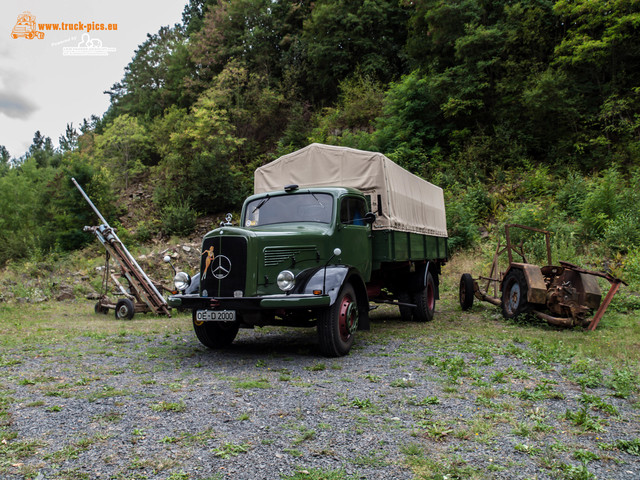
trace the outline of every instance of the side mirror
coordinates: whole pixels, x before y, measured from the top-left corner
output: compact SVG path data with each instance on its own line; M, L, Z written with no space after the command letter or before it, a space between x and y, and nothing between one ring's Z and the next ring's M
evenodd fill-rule
M364 220L364 222L367 224L372 224L375 222L376 218L376 217L375 213L371 212L369 212L365 215Z

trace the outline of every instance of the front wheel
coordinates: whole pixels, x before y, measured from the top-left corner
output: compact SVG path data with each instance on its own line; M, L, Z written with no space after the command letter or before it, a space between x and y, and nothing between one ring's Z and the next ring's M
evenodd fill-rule
M233 322L204 322L196 320L196 313L195 309L192 313L193 324L195 333L199 341L205 346L211 349L216 349L223 348L231 344L234 340L239 330L239 325L237 321Z
M319 316L317 328L321 353L328 357L335 357L347 355L353 343L355 332L358 326L359 314L356 295L352 286L347 282L342 288L336 302L328 308L322 310Z
M419 322L425 322L430 321L433 319L435 311L436 293L435 283L432 274L428 271L426 279L426 286L414 295L414 300L416 304L414 311L414 319Z
M528 311L530 306L527 301L528 286L523 271L519 269L513 269L508 272L503 281L502 288L502 311L504 318L510 319L515 318L519 315Z

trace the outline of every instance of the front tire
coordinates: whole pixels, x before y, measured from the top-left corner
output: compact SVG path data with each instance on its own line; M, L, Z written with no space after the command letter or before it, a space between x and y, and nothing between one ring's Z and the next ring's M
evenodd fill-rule
M436 289L434 280L431 273L428 271L426 279L426 286L418 292L414 294L414 299L416 306L414 310L414 319L419 322L427 322L433 319L435 311L435 303Z
M238 322L202 322L196 320L196 312L195 309L192 313L193 325L196 336L203 345L211 349L219 349L229 346L234 340L239 330L239 326Z
M116 319L123 320L130 320L134 317L135 309L133 302L127 298L118 301L116 305L115 311L115 315Z
M342 288L339 295L334 304L327 308L322 310L319 316L317 328L321 353L328 357L337 357L346 355L349 352L354 340L354 336L358 326L359 314L357 299L353 287L347 282Z
M519 269L512 269L507 274L504 279L502 286L502 312L505 319L512 319L518 317L519 315L528 311L530 307L527 301L528 286L523 271Z

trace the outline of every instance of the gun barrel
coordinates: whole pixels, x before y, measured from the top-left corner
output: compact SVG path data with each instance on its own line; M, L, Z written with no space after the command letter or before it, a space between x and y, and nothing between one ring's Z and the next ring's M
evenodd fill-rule
M72 181L77 188L80 192L83 197L93 210L96 214L101 222L105 225L110 228L109 224L107 222L96 207L95 206L75 179L76 178L71 178Z

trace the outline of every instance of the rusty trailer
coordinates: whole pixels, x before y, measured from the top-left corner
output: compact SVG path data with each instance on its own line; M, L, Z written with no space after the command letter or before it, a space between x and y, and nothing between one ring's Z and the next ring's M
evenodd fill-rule
M467 272L461 276L459 290L459 299L462 310L470 309L475 298L501 307L504 318L515 318L526 313L531 313L544 320L550 325L568 327L581 326L593 331L602 318L616 292L624 282L608 273L586 270L568 262L560 261L558 265L553 265L551 256L550 231L514 224L507 224L505 228L505 246L498 242L489 275L475 279ZM545 238L547 264L541 267L528 262L524 250L524 240L517 245L512 242L511 231L515 228L543 234ZM610 288L603 302L597 278L606 279L610 284ZM508 258L508 266L505 272L500 272L500 257L506 253ZM514 261L514 255L519 255L521 262ZM595 315L589 319L594 311Z

